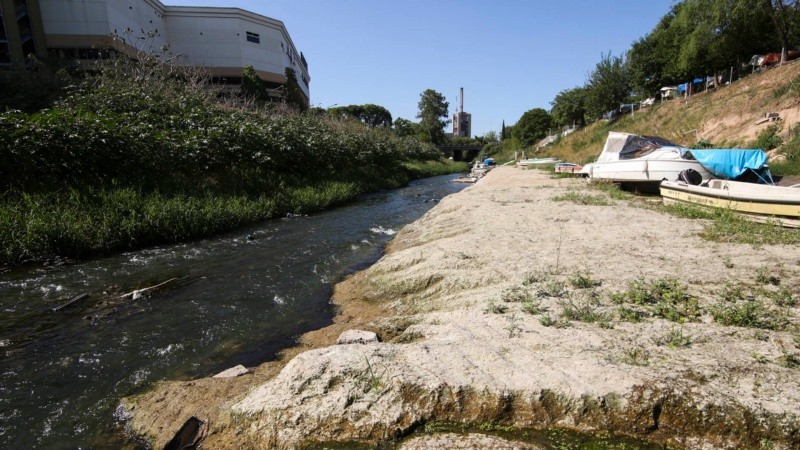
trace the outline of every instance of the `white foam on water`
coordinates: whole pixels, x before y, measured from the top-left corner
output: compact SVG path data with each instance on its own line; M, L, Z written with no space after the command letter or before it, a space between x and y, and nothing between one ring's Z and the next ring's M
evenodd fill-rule
M279 305L285 305L286 301L285 299L276 294L273 299L274 302Z
M396 234L398 232L397 231L390 228L384 228L381 226L377 226L379 227L374 227L370 228L370 231L376 234L383 234L391 236Z
M157 349L156 352L159 356L164 356L176 350L183 348L183 344L170 344L166 347L161 349Z

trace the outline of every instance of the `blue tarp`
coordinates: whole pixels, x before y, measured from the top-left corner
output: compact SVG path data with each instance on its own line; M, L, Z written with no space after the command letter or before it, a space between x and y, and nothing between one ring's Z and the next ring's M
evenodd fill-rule
M701 163L708 171L718 178L729 179L734 179L745 173L749 169L759 172L765 165L768 157L764 151L757 149L687 149L697 161Z

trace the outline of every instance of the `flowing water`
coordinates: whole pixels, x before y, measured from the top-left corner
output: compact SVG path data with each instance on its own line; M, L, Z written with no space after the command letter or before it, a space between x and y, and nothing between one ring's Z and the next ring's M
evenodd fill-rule
M351 205L308 217L293 217L272 221L225 236L178 245L152 248L66 266L20 270L0 276L0 448L98 448L112 426L112 412L119 399L157 380L207 376L237 364L252 366L275 357L277 351L292 344L299 334L328 324L333 316L328 300L334 283L353 270L368 266L378 259L384 246L400 227L417 219L443 197L464 187L451 181L455 176L442 176L414 182L406 188L367 195ZM141 296L123 294L162 283L166 284ZM84 292L90 294L68 306L64 305Z

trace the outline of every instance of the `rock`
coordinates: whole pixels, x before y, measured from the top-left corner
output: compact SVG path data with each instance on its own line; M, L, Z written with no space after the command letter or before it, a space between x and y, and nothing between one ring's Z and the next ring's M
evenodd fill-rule
M377 335L373 332L358 330L347 330L341 334L337 340L337 345L352 344L362 344L375 343L379 342Z
M768 161L770 163L781 163L786 161L786 156L779 150L781 149L775 149L768 152L767 151Z
M231 378L240 376L244 374L249 373L248 369L242 365L237 365L237 366L227 369L213 376L213 378Z

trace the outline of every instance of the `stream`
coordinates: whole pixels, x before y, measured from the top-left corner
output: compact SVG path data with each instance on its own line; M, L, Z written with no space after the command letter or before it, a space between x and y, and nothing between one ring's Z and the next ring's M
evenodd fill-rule
M274 358L279 350L292 345L299 334L330 324L333 313L329 300L333 284L352 272L369 266L379 258L385 245L401 227L419 218L443 197L462 189L465 185L452 182L456 174L415 181L405 188L364 195L350 205L311 216L287 217L212 238L176 245L156 247L68 265L19 269L0 276L0 448L101 448L109 435L114 433L113 411L119 399L162 379L187 379L208 376L238 364L253 366ZM126 295L134 291L164 283L157 289Z

